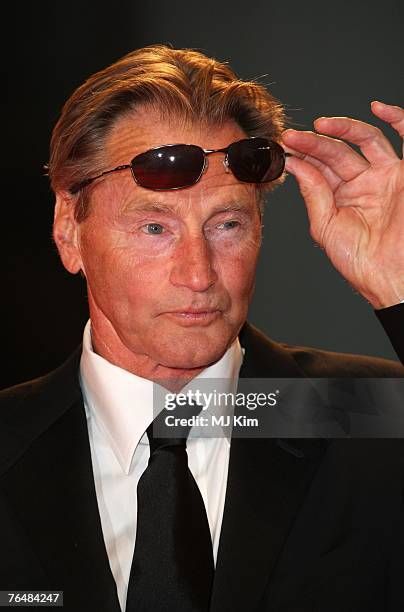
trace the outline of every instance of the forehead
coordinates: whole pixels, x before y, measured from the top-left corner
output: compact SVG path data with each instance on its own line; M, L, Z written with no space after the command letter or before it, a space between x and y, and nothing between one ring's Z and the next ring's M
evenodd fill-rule
M161 117L158 113L150 109L140 109L117 120L107 136L104 150L106 169L129 163L137 155L151 148L167 144L176 144L180 143L197 145L204 149L221 149L236 141L246 137L245 132L234 122L230 121L219 126L201 124L187 124L174 118L169 119ZM114 190L114 199L119 209L131 208L150 202L163 203L171 207L187 207L191 204L205 210L211 206L219 204L229 204L241 200L253 207L257 200L257 188L253 185L239 182L231 172L226 172L223 163L225 156L221 153L208 156L207 170L197 184L185 189L166 191L156 191L145 189L136 185L129 172L110 175L103 188L110 192L105 194L111 202L110 189Z
M234 121L229 121L221 125L208 125L201 123L187 123L173 116L171 118L160 114L155 110L148 108L139 108L139 109L117 120L107 136L105 151L109 162L113 163L125 159L127 164L136 154L160 145L181 143L197 145L205 149L217 149L227 147L230 143L247 137L245 133Z

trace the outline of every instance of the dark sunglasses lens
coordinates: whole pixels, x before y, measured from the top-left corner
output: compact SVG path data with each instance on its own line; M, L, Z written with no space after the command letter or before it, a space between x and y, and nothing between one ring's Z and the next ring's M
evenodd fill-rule
M231 170L237 179L244 182L259 183L273 181L283 173L285 162L284 152L281 146L277 143L264 138L252 138L238 141L229 146L228 151L228 163Z
M143 187L156 190L172 189L190 186L197 182L202 172L204 164L204 154L201 148L194 145L178 144L180 145L165 146L159 147L145 152L135 157L132 161L132 171L137 183Z

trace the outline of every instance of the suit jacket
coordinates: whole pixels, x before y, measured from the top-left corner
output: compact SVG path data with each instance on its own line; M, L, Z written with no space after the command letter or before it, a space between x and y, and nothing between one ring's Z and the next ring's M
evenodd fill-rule
M225 506L211 604L211 612L261 612L398 612L404 610L404 515L403 510L404 448L402 439L261 439L233 438L231 446ZM64 612L120 612L115 583L108 562L97 503L86 420L78 376L80 347L64 365L46 376L2 392L0 412L0 590L64 590ZM246 322L241 332L241 342L246 350L240 378L377 376L404 377L404 369L400 364L380 359L337 354L314 349L290 347L273 342Z

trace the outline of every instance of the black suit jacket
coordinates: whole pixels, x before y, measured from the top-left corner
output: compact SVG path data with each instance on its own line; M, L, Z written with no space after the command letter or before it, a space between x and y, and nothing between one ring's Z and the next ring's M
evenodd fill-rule
M211 605L211 612L265 611L270 612L398 612L404 610L404 514L403 510L404 448L402 439L258 439L234 438L231 447L224 514ZM85 414L78 376L80 352L79 348L65 364L47 376L2 392L0 418L0 590L63 590L65 612L120 612L119 603L105 548L97 502ZM373 376L404 377L404 368L396 363L378 359L335 354L313 349L288 347L273 342L247 323L239 334L246 351L240 377L362 377ZM403 324L403 308L390 324L390 331L397 348L397 331Z

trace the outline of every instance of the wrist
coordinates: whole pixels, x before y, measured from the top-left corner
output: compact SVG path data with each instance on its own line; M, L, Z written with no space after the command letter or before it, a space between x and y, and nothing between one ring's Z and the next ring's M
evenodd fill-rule
M387 281L383 278L383 283L379 284L376 289L371 292L363 292L364 296L373 307L373 308L377 310L385 308L404 303L404 280Z

